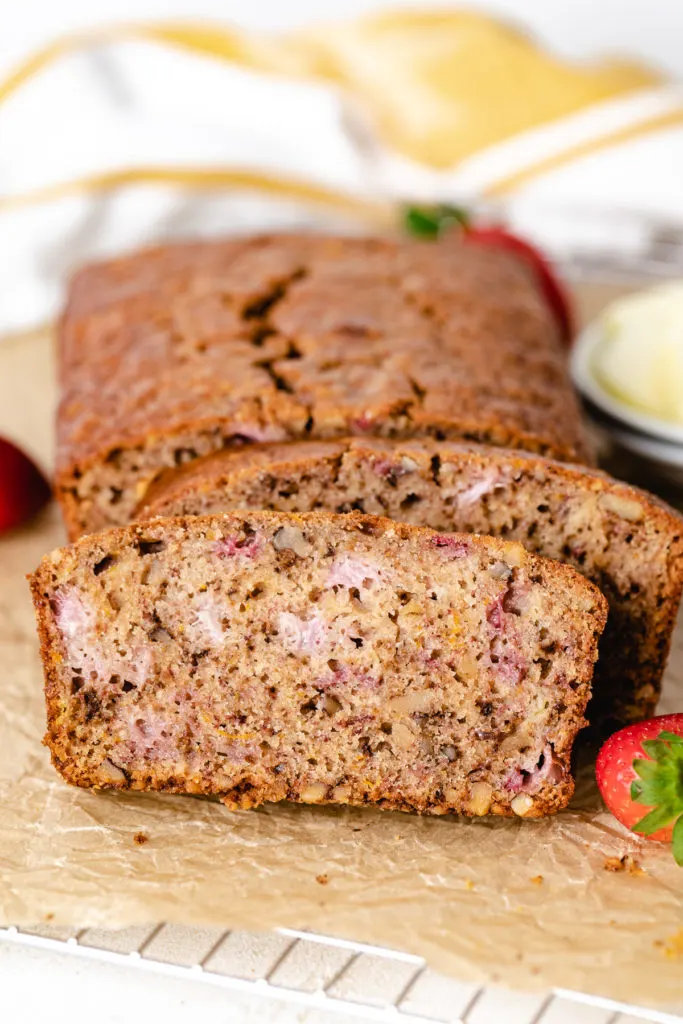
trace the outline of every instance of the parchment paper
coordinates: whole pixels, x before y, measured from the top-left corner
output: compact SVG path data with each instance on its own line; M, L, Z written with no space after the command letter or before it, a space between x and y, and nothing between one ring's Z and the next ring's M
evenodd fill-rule
M423 955L434 968L472 981L505 983L520 988L558 986L683 1012L683 870L675 866L669 848L642 841L621 828L601 806L588 764L570 810L540 822L428 818L369 810L338 810L282 805L237 814L209 801L179 797L97 794L68 787L55 773L41 744L44 716L34 624L24 573L34 568L43 553L64 540L54 506L34 524L0 543L0 922L17 925L41 922L110 926L166 921L261 929L287 925L387 945ZM0 432L13 436L49 465L54 396L49 338L37 335L0 343ZM666 683L663 711L683 707L683 633L679 632ZM619 872L605 869L607 859L631 856ZM133 838L141 832L149 840L140 845Z

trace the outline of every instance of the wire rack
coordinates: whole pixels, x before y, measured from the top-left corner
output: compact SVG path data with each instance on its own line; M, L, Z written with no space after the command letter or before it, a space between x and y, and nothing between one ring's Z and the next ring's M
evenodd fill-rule
M639 1024L648 1020L660 1024L681 1024L682 1018L567 992L531 994L462 983L433 972L421 957L384 948L287 929L262 934L165 924L131 927L119 930L58 928L49 926L19 930L15 928L0 929L0 940L170 975L184 977L312 1010L349 1014L388 1024L550 1024Z
M664 279L683 276L683 226L666 226L633 216L634 232L638 232L637 243L618 252L608 248L579 246L574 248L555 247L553 253L563 272L575 281L594 283L610 283L625 284L648 279Z

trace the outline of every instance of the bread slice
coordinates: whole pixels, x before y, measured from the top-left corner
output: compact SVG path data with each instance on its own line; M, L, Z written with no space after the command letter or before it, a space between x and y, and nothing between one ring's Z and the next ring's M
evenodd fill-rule
M319 508L338 512L355 509L445 531L473 531L520 541L531 551L569 563L598 585L609 601L609 618L601 644L588 718L604 731L651 715L657 703L683 584L683 518L658 499L599 472L575 465L562 464L521 452L441 442L392 442L348 439L342 442L253 446L192 463L183 470L162 476L138 511L139 517L217 512L238 508L262 508L296 512Z
M247 511L206 517L162 519L92 535L45 558L31 580L45 666L48 724L46 740L57 769L76 785L218 795L232 808L288 799L313 803L367 804L422 812L540 816L564 807L571 794L570 753L588 699L598 637L605 623L605 602L597 589L572 569L527 553L520 545L487 538L439 533L373 516L312 513L305 515Z
M434 243L299 235L278 235L165 246L83 269L74 280L59 332L59 364L62 393L58 417L56 490L71 538L130 520L134 508L159 471L238 443L358 436L465 438L532 450L575 461L589 458L556 324L528 270L511 254L448 240Z

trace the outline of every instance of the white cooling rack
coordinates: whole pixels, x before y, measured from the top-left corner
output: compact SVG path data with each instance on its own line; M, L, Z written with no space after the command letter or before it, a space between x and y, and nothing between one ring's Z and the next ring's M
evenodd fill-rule
M189 978L231 990L330 1014L342 1013L388 1024L645 1024L681 1024L683 1018L565 992L535 995L465 984L433 972L421 957L383 948L287 929L265 934L165 924L116 930L43 927L27 929L0 929L0 941L107 962L172 976Z

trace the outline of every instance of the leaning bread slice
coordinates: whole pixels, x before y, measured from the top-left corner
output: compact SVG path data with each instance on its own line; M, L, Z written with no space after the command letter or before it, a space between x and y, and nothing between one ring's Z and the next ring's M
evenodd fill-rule
M683 584L683 521L680 515L652 496L590 468L555 462L532 454L489 447L429 441L348 440L339 442L252 446L194 462L159 479L137 513L142 519L158 515L194 514L249 507L296 511L320 508L340 512L351 508L445 531L471 531L517 540L536 553L571 564L600 587L609 601L609 619L601 644L588 718L601 731L651 715L658 698Z
M572 742L582 724L599 635L605 623L605 602L597 589L570 568L530 555L520 545L482 537L442 534L370 515L241 513L157 520L92 535L45 558L31 581L45 666L48 724L46 740L58 770L74 785L218 795L231 807L249 807L268 801L363 804L424 812L541 816L565 806L573 790L569 767Z

